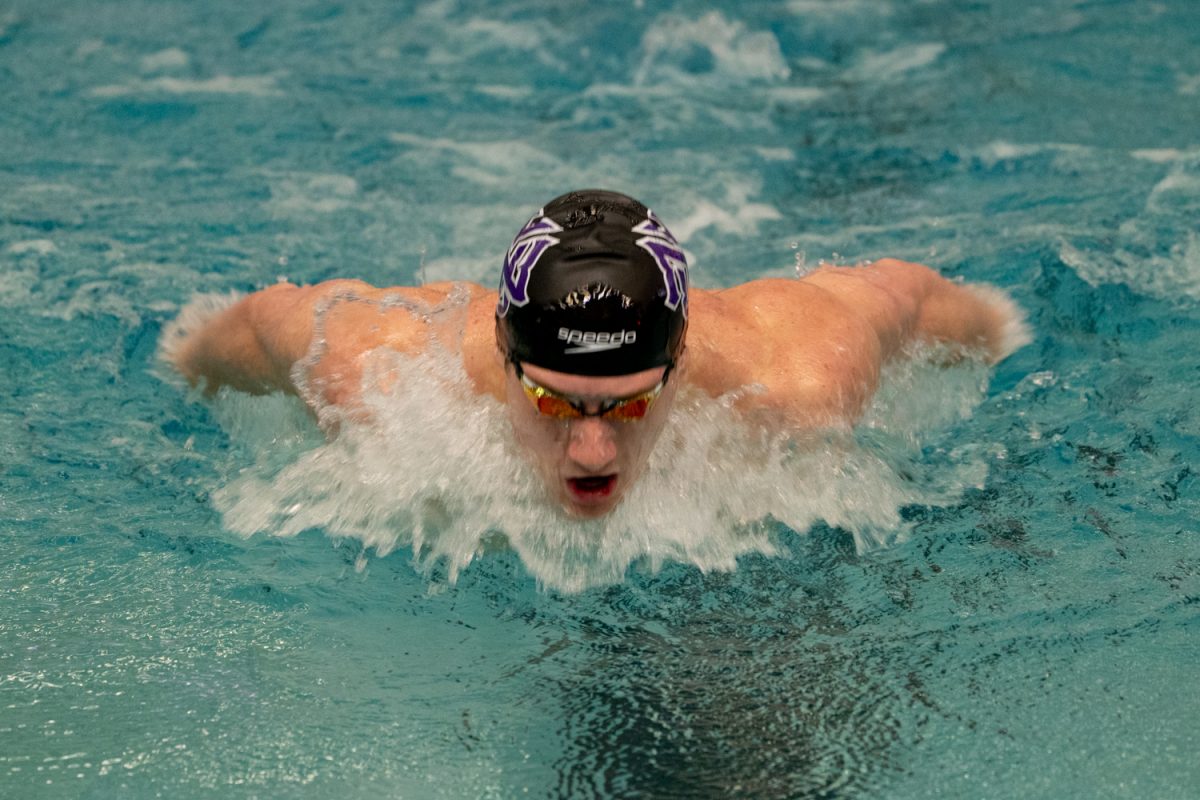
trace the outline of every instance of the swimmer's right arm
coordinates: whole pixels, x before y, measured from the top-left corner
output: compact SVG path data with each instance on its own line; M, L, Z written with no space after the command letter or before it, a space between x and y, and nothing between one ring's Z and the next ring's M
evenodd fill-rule
M362 281L338 280L303 287L282 282L248 296L208 320L175 347L170 359L192 386L204 381L206 394L212 394L223 386L254 394L264 394L276 391L300 394L292 378L292 366L310 351L318 305L343 292L369 296L380 291Z
M364 355L383 346L402 354L422 352L437 333L427 314L414 313L414 309L431 309L453 297L463 297L466 331L454 326L449 341L462 336L464 366L479 390L501 395L494 366L495 347L491 324L496 295L473 283L439 282L418 287L376 288L358 280L334 280L303 287L282 282L246 297L207 320L168 348L168 357L193 386L203 381L209 396L223 386L259 395L281 390L301 397L311 405L355 405L361 396ZM302 360L306 362L302 375L293 367Z

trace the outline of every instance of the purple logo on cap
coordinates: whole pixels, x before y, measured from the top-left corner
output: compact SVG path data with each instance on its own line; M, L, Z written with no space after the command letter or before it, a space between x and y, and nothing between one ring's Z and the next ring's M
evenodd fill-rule
M532 270L546 250L560 241L550 234L563 230L560 226L540 212L527 222L515 238L506 255L499 292L497 314L503 318L511 306L521 307L530 302L527 291Z
M666 289L665 305L671 310L682 308L682 313L687 316L687 266L686 259L676 239L652 211L648 211L647 219L632 228L633 233L643 235L635 243L652 256L662 273Z

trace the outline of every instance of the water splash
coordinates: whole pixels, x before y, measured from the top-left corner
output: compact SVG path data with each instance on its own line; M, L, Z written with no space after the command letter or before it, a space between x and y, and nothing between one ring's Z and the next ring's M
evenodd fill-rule
M966 416L981 397L987 370L972 365L946 370L922 360L890 368L885 390L856 433L829 432L798 439L751 428L732 409L733 397L711 398L696 390L682 392L669 425L644 474L617 509L600 520L581 521L569 518L552 502L513 441L503 407L492 398L475 395L457 357L439 350L413 357L382 350L371 354L365 386L386 371L391 389L364 394L371 422L342 419L338 437L320 442L297 401L228 395L218 400L218 416L231 434L254 451L270 451L212 494L228 528L242 535L292 536L316 528L331 537L354 539L380 557L407 547L418 570L455 580L462 570L493 548L512 547L541 586L568 593L621 581L630 567L653 571L669 560L689 564L703 571L734 571L739 557L749 553L776 554L781 522L798 535L820 520L849 531L862 551L904 538L900 509L909 504L945 504L985 479L988 455L983 447L965 447L923 455L920 429Z
M645 32L642 43L643 59L634 77L635 85L645 85L662 81L688 86L710 84L714 81L734 83L784 80L791 74L777 39L770 31L751 31L740 21L727 19L720 11L712 11L695 20L670 14L658 18Z

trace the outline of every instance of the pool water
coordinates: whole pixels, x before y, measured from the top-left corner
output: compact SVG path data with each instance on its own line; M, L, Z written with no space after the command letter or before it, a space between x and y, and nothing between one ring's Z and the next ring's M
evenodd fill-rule
M1197 529L1200 345L1200 8L1191 2L784 0L777 2L299 2L283 4L10 0L0 11L0 797L26 798L279 797L1184 797L1200 786L1200 697L1192 687L1200 644L1200 533ZM542 507L493 403L464 395L452 358L376 359L408 382L377 402L388 423L327 442L295 401L227 395L207 402L184 389L156 355L165 328L194 297L347 276L385 285L458 278L492 283L502 249L539 202L579 185L618 188L648 201L684 243L703 288L891 255L1006 288L1027 312L1034 341L992 370L922 358L895 366L859 429L806 442L754 438L719 400L690 396L639 490L606 522L573 527Z

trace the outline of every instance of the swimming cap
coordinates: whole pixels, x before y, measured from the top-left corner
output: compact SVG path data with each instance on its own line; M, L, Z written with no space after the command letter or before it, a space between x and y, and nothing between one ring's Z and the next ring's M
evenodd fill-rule
M678 242L654 213L638 201L617 192L585 190L568 193L551 201L524 225L505 256L496 315L497 342L508 359L567 373L596 376L627 374L673 363L681 351L687 323L687 263Z

